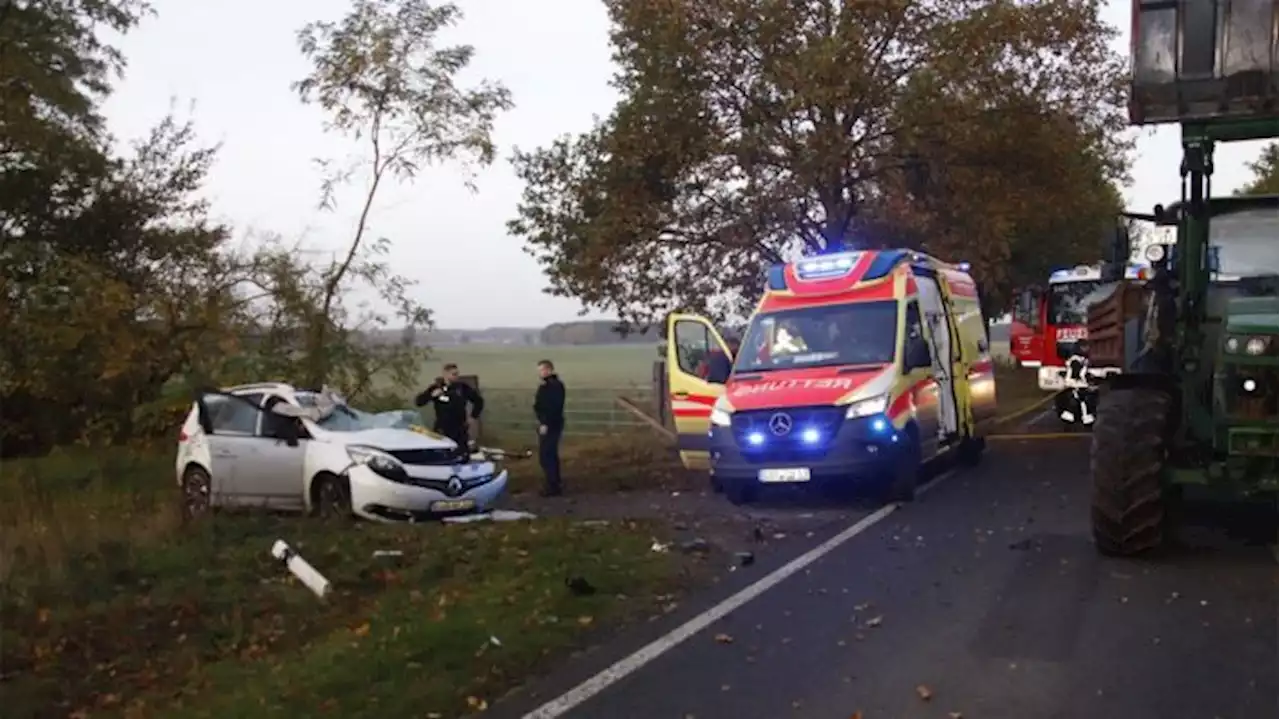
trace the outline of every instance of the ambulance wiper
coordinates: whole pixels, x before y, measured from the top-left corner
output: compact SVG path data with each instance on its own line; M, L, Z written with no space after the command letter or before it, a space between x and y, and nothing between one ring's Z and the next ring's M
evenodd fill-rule
M868 362L842 366L837 370L837 374L844 374L849 373L862 372L873 369L884 367L886 363L874 362Z

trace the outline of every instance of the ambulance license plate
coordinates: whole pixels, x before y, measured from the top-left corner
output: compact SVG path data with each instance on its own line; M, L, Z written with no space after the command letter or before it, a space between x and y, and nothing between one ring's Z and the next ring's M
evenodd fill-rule
M758 477L760 482L767 483L786 483L805 482L810 481L811 477L809 468L767 468L759 470Z

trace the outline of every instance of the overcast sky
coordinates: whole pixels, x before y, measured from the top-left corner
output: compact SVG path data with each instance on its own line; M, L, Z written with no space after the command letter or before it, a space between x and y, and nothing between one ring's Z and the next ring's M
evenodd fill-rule
M618 97L607 84L612 72L606 14L601 0L461 0L465 20L447 39L476 46L471 75L501 80L511 89L517 107L499 119L495 138L505 157L479 176L477 194L463 189L456 170L445 166L423 173L412 186L388 188L376 209L372 231L395 240L392 258L398 271L418 280L420 299L431 308L440 327L535 326L576 318L577 302L548 296L539 266L505 230L522 190L506 159L513 146L530 149L563 134L589 129L595 116L608 115ZM106 106L112 131L124 140L140 137L172 108L194 119L204 140L223 144L208 190L217 217L242 231L274 232L318 248L334 248L350 235L358 200L351 196L334 214L315 211L319 181L313 158L342 158L352 150L347 141L323 134L319 112L301 105L288 87L309 69L296 49L295 32L308 21L339 18L349 5L345 0L224 0L215 4L183 0L152 0L157 13L120 43L129 63L126 77ZM1133 183L1125 194L1131 207L1144 209L1178 197L1178 129L1170 127L1142 135ZM1246 181L1245 162L1256 157L1260 142L1218 146L1214 186L1232 189ZM1109 21L1128 31L1130 2L1110 0ZM460 259L474 269L459 272Z

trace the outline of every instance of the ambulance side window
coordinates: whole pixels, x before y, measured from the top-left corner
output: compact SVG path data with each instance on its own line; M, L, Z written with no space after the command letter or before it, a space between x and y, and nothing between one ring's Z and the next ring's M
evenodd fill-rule
M920 313L918 305L916 301L911 301L906 308L905 323L905 344L909 345L912 341L918 341L923 338L923 331Z
M674 330L677 360L680 370L685 373L705 377L707 357L713 346L714 341L708 327L700 322L689 320L681 320L676 323Z

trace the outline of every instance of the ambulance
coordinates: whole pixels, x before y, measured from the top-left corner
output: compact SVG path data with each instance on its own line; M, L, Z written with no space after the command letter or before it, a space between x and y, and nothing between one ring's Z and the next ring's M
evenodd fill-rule
M697 315L674 313L668 317L666 358L669 404L678 435L680 455L687 468L709 470L713 485L737 504L751 502L766 485L800 485L838 492L872 493L887 501L913 500L921 464L948 452L969 463L979 460L985 444L980 425L996 413L996 389L988 333L977 290L965 264L953 265L907 249L835 253L770 267L766 290L751 318L725 383L714 382L698 370L705 356L731 350L711 321Z

